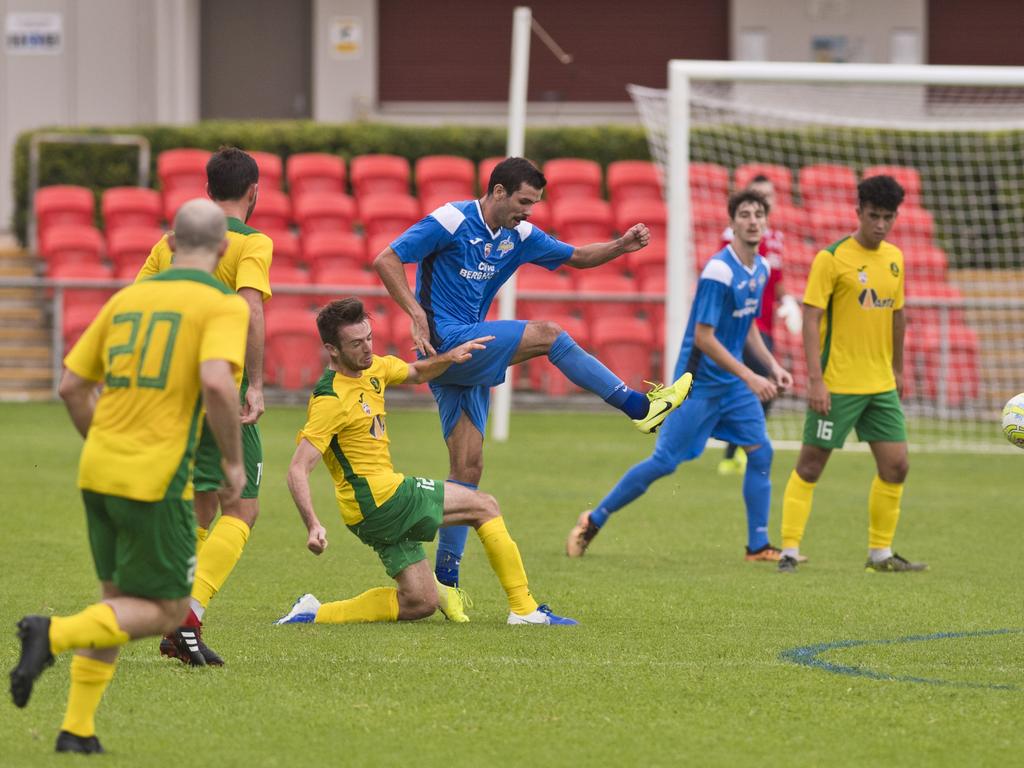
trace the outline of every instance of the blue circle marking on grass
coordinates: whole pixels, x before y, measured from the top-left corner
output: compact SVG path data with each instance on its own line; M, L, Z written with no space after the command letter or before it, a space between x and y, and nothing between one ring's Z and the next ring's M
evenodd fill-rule
M1005 683L988 683L950 680L903 675L895 675L863 667L839 664L820 658L823 654L835 650L866 646L881 646L950 639L975 638L1024 633L1024 629L997 629L971 632L947 632L878 640L843 640L788 649L780 653L780 658L793 663L837 674L861 677L877 680L914 683L961 688L1006 690L1015 691L1022 690L1021 686Z

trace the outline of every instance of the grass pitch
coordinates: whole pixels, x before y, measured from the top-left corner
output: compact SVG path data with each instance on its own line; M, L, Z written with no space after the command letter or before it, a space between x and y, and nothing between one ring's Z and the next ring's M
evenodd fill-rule
M469 625L451 625L437 618L414 624L363 626L270 626L304 590L334 600L388 582L374 554L345 529L333 508L329 478L321 467L312 475L318 513L328 527L330 547L320 559L305 551L305 533L282 480L304 410L278 406L262 420L266 456L261 516L241 562L207 613L206 640L228 660L224 669L190 670L157 655L155 639L128 646L97 716L98 733L109 754L91 760L111 766L166 766L181 761L223 766L344 765L348 766L611 765L860 765L887 762L909 765L1007 765L1019 762L1024 728L1024 621L1021 616L1020 455L913 455L896 550L932 565L926 574L882 575L863 572L871 457L862 453L837 453L821 481L803 550L812 561L793 577L741 559L745 532L739 478L716 476L717 450L686 466L612 519L583 560L569 561L563 542L579 511L598 501L627 467L647 454L652 443L614 414L518 414L508 444L487 443L484 488L498 497L523 554L535 596L583 623L577 628L511 628L504 625L507 604L472 535L462 577L476 604ZM9 670L18 655L12 624L25 612L72 613L95 599L96 589L74 477L80 441L59 405L0 405L0 470L4 531L0 663ZM68 658L41 676L27 710L1 705L2 766L65 765L74 759L51 752L66 698ZM444 478L448 466L434 413L398 410L388 417L397 468L412 474ZM775 457L772 538L777 541L781 493L796 454L779 451ZM796 655L812 666L797 664L784 654L809 646L822 646Z

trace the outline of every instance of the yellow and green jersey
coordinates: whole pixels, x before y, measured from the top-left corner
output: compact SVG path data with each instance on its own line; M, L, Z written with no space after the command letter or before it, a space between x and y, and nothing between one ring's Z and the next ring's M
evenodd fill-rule
M841 394L871 394L893 390L896 385L893 370L893 312L904 307L904 265L902 251L884 240L876 250L867 250L851 235L817 253L812 265L803 300L805 304L825 310L820 329L822 365L825 384L829 391Z
M65 366L79 377L104 383L84 445L79 464L78 484L81 489L145 502L192 498L191 468L202 413L200 363L209 360L227 360L239 374L244 363L249 314L247 303L203 270L172 269L121 290L107 302L64 360Z
M408 363L394 356L374 357L371 366L356 379L328 369L319 380L309 401L306 424L297 434L297 442L306 439L319 450L334 481L336 498L346 525L356 525L392 497L405 477L394 470L390 454L387 430L384 392L389 385L402 383L408 375Z
M271 295L269 276L273 246L271 239L257 230L247 226L237 218L229 217L227 237L229 242L228 248L218 262L212 275L235 292L243 288L252 288L261 292L265 302ZM173 256L165 235L153 248L136 278L136 282L171 268Z

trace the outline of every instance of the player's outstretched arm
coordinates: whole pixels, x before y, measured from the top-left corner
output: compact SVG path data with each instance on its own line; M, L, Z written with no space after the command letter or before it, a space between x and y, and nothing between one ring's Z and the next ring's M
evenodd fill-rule
M309 484L309 475L321 458L321 452L307 440L303 439L298 444L292 458L287 477L289 491L307 529L307 547L314 555L320 555L328 546L326 530L316 516L312 502Z
M411 334L416 350L422 355L432 355L436 352L430 343L429 326L426 315L409 286L401 260L389 245L374 259L373 266L390 295L409 316L411 320Z
M453 364L461 364L472 358L473 352L482 350L486 348L486 343L494 339L494 336L485 336L468 341L446 352L428 357L409 364L409 371L405 383L417 384L429 381L441 375Z
M582 269L597 267L625 253L636 251L644 247L649 243L650 237L649 231L645 224L639 223L632 227L618 239L604 243L598 243L577 247L572 256L566 263L570 266Z
M232 364L226 360L214 359L200 362L200 378L207 423L211 430L221 454L226 486L220 493L222 505L238 499L246 483L241 442L241 425L238 403L238 392Z
M821 308L804 303L803 308L803 318L802 337L808 376L808 405L810 409L823 415L827 414L830 409L830 395L823 381L823 372L821 364L820 324L825 311Z
M93 417L96 401L96 388L98 382L82 377L65 368L59 387L59 393L65 404L74 425L82 437L86 437Z

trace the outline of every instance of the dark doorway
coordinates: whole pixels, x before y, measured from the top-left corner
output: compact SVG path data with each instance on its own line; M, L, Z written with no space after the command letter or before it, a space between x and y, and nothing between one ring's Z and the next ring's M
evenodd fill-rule
M202 0L200 17L201 88L201 118L206 119L241 119L252 118L283 119L306 118L311 117L312 0Z

